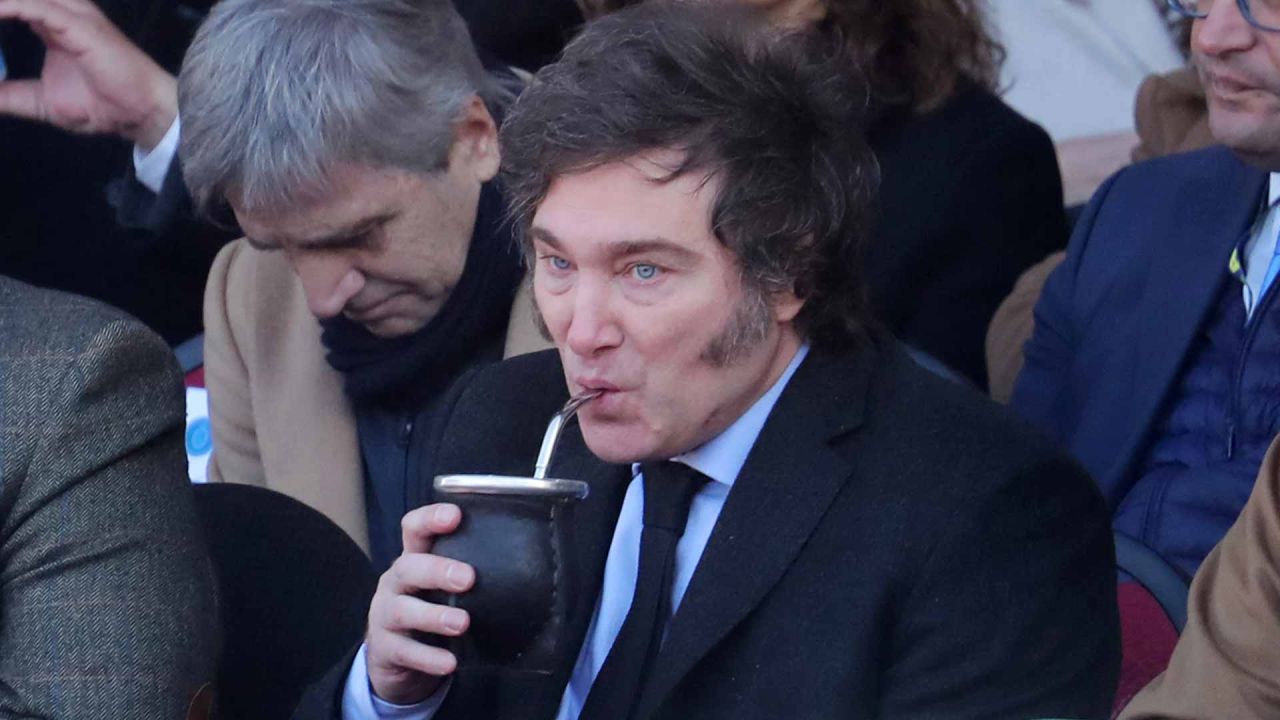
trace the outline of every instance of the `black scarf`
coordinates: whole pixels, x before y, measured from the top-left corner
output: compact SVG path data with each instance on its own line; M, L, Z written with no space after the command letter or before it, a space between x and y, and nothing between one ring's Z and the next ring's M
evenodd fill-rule
M519 250L502 216L504 203L495 181L483 185L478 203L477 220L460 279L436 316L418 331L408 336L386 339L375 336L359 324L342 316L321 321L327 362L344 376L346 393L357 407L372 405L393 410L416 410L445 389L483 351L495 345L499 353L514 298L523 274Z

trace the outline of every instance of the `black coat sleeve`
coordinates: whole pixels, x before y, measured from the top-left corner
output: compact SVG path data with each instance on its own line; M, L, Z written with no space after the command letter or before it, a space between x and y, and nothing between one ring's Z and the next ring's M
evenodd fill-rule
M1001 301L1009 294L1020 273L1066 243L1066 226L1058 168L1051 141L1038 127L1025 126L1022 132L974 152L960 170L947 202L955 221L932 253L936 264L920 278L919 295L914 299L916 311L904 320L900 335L913 345L941 360L986 388L984 342L990 321Z
M991 316L1024 270L1066 244L1067 230L1060 177L1053 145L1047 134L985 91L972 87L932 113L901 120L873 132L871 139L882 169L880 216L866 259L867 280L877 316L904 342L934 357L986 389L984 343Z
M936 545L905 602L901 615L909 620L894 633L893 665L885 669L888 694L882 698L882 717L1012 718L1017 717L1108 718L1118 678L1120 655L1113 544L1107 508L1088 476L1074 463L1059 455L1042 455L967 507L956 510L948 527L940 528Z
M159 193L154 193L137 179L132 161L128 163L125 176L114 180L108 188L108 197L116 212L116 220L122 227L145 231L159 241L179 241L183 236L198 238L203 241L225 242L240 236L240 230L235 226L229 213L219 219L220 225L198 217L183 177L180 160L176 156L169 166Z

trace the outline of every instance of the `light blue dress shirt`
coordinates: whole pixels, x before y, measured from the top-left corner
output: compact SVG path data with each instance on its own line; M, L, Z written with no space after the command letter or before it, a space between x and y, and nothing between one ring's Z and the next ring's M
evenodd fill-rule
M1268 209L1253 228L1251 237L1245 246L1245 266L1246 282L1242 290L1247 317L1251 317L1254 310L1267 290L1268 274L1273 275L1272 267L1275 263L1277 247L1277 236L1280 232L1280 173L1271 173L1269 178L1268 201Z
M672 459L694 468L711 479L693 498L685 531L677 545L671 603L673 614L680 604L729 493L778 398L810 349L803 344L778 380L743 415L718 436L698 448ZM643 476L634 464L634 477L627 489L607 557L602 588L584 643L562 698L556 720L577 720L591 687L628 613L637 580L640 537L643 525ZM343 720L430 720L449 689L447 684L426 701L409 707L389 704L371 694L363 646L348 676L343 699Z

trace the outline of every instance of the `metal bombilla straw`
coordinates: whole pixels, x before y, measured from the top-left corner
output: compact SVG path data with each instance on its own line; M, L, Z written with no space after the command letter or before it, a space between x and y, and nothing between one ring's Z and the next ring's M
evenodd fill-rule
M561 433L565 425L575 415L582 405L600 395L600 391L591 391L571 397L563 407L551 420L547 428L535 465L533 479L544 480L550 463Z

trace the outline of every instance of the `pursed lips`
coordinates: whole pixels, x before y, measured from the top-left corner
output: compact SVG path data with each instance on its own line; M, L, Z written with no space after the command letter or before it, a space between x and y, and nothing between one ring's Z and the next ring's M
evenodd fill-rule
M588 392L613 393L619 392L621 388L615 384L600 379L590 378L579 378L572 381L572 385L576 386L580 392Z
M600 393L591 402L584 406L583 410L593 415L597 415L600 413L611 414L618 409L618 403L627 395L627 390L618 384L600 377L576 377L570 381L570 388L576 393L595 392Z

